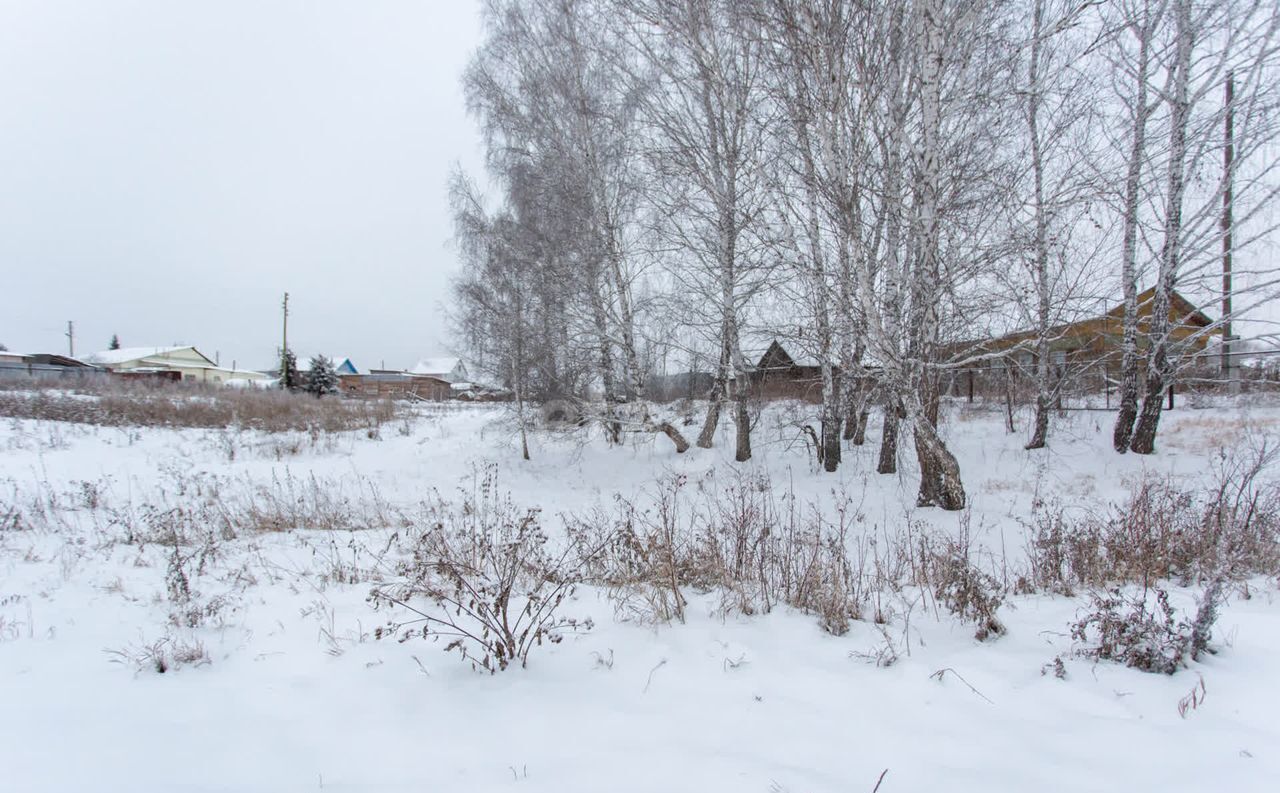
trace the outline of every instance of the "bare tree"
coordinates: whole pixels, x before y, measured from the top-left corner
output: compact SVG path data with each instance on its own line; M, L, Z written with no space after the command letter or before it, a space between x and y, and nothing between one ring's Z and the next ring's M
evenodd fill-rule
M1123 40L1111 64L1126 108L1124 136L1128 142L1122 209L1121 283L1123 298L1123 333L1118 415L1113 433L1113 446L1120 453L1127 451L1138 409L1138 235L1143 182L1143 170L1147 160L1148 127L1156 106L1150 98L1150 82L1157 45L1156 36L1162 25L1168 0L1123 0L1119 5L1119 35L1125 38L1132 37L1134 49L1131 53Z
M1198 163L1219 160L1211 155L1225 145L1221 135L1223 115L1240 107L1227 108L1216 100L1228 74L1241 81L1240 101L1246 109L1233 134L1233 153L1251 163L1248 182L1251 197L1244 215L1254 219L1280 192L1272 176L1276 161L1258 162L1276 134L1275 80L1280 58L1276 35L1280 29L1280 6L1258 0L1220 0L1204 3L1170 0L1168 45L1154 52L1165 78L1157 93L1166 110L1167 144L1162 152L1164 188L1154 203L1155 221L1161 236L1149 319L1142 328L1146 349L1145 384L1141 409L1128 448L1138 454L1152 454L1166 390L1179 367L1188 361L1172 332L1186 321L1174 308L1175 287L1187 279L1203 278L1206 270L1218 266L1219 209L1226 191L1239 175L1232 169L1205 173ZM1128 415L1123 405L1115 433L1118 449Z
M665 206L660 232L682 249L673 269L679 285L703 297L710 306L718 359L708 412L696 445L705 448L712 446L723 404L733 398L736 430L735 460L744 461L751 457L750 422L747 406L749 379L741 348L741 310L762 283L759 270L762 261L748 236L762 210L763 100L761 42L745 9L727 0L675 3L652 0L627 0L620 4L627 16L635 49L657 77L657 86L647 97L644 116L652 134L651 160L656 177L654 199Z
M1092 117L1090 97L1095 95L1087 75L1075 66L1084 60L1090 40L1081 29L1090 6L1074 0L1030 0L1029 39L1021 46L1025 59L1025 82L1020 79L1017 92L1026 127L1026 155L1031 181L1028 191L1015 191L1015 218L1029 217L1029 234L1015 233L1025 253L1031 300L1030 325L1034 329L1036 398L1033 430L1026 449L1042 449L1047 443L1050 413L1058 395L1067 363L1065 349L1055 361L1056 328L1062 325L1093 258L1076 237L1088 237L1089 206L1097 193L1092 175L1096 170L1088 133L1097 120ZM1025 291L1016 287L1015 296Z

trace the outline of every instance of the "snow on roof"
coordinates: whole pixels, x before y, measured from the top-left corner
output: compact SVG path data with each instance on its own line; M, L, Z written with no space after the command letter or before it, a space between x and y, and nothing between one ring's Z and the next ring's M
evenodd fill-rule
M188 349L194 350L194 346L185 346L157 347L132 347L101 351L90 354L83 359L85 362L101 365L113 365L150 357L161 356Z
M408 371L412 374L422 374L426 375L451 373L460 364L460 357L434 357L422 359Z

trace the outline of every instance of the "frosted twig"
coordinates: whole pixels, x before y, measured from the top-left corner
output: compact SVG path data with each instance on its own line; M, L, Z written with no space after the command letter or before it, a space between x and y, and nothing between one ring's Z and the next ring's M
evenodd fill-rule
M952 668L948 667L939 670L932 674L930 677L941 682L945 674L949 672L963 683L974 693L990 704L996 704L974 687L957 672Z
M667 659L663 658L651 670L649 674L644 688L642 693L647 693L655 673L659 669L667 663Z

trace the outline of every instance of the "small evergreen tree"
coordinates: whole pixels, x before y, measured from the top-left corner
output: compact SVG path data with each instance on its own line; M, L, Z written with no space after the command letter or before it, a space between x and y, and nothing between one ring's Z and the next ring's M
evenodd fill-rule
M296 358L293 352L286 348L281 352L280 375L280 388L288 390L294 390L300 387L301 381L297 367Z
M321 354L310 359L310 370L307 376L305 388L307 392L319 397L338 393L339 379L331 360Z
M120 342L117 334L113 334L109 343L108 350L117 350L121 348Z

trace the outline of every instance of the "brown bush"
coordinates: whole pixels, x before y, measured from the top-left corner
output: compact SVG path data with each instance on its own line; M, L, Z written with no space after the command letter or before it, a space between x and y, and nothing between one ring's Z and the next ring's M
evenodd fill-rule
M779 499L769 479L748 475L691 496L683 495L689 481L682 474L660 480L646 507L618 497L612 511L597 509L585 515L565 518L568 534L577 546L596 554L582 569L586 580L609 588L620 611L626 616L663 621L684 619L685 590L720 593L723 610L747 614L767 612L780 602L819 616L824 630L841 635L862 612L863 574L851 564L847 545L849 525L859 517L852 509L841 509L834 523L815 507L800 508L790 492Z
M1072 594L1076 588L1134 583L1149 587L1167 579L1185 585L1210 582L1221 576L1234 581L1254 575L1280 574L1280 486L1261 477L1277 456L1275 447L1262 443L1235 455L1222 455L1216 463L1212 487L1198 491L1155 480L1140 481L1126 502L1098 515L1092 514L1073 520L1060 507L1041 510L1031 524L1027 589Z

